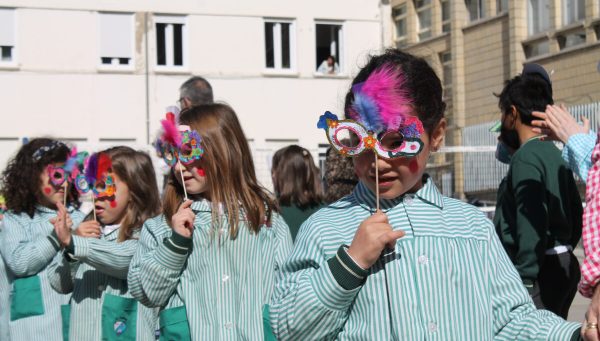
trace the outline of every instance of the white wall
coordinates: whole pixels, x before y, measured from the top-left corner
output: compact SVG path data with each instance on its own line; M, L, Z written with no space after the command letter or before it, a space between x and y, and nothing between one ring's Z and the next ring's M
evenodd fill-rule
M365 63L367 55L381 47L381 34L378 1L371 0L303 1L285 2L272 0L252 1L141 1L40 1L26 0L12 1L0 0L0 7L16 7L18 68L0 70L0 167L4 169L6 160L21 143L11 138L46 136L78 139L98 146L122 142L142 144L146 143L146 82L147 78L151 139L157 130L166 106L173 105L179 97L178 86L192 74L205 76L213 86L216 99L231 104L238 114L248 138L253 140L252 145L261 156L256 161L262 181L270 187L267 158L269 149L280 145L270 140L297 140L301 145L316 151L318 143L326 142L323 132L315 128L318 117L327 109L341 114L343 98L357 69ZM133 70L121 72L99 71L99 39L98 10L136 12L135 60ZM155 39L152 13L148 16L149 74L145 74L144 16L143 12L186 14L188 67L178 72L155 72ZM295 19L297 72L287 76L275 76L264 70L264 18ZM315 76L315 20L333 20L344 23L344 72L341 77L325 78Z

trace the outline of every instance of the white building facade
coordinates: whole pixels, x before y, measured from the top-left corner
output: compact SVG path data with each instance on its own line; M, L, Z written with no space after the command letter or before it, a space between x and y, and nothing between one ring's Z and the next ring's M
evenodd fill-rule
M272 152L288 144L299 144L316 153L319 145L326 142L323 132L316 129L317 118L327 109L341 114L344 96L352 77L371 53L376 53L389 41L389 6L374 0L286 1L265 0L237 1L200 0L142 1L13 0L0 0L0 167L4 168L21 144L24 137L52 136L96 150L119 144L145 146L154 138L165 108L176 103L179 97L178 87L193 74L203 76L212 84L216 100L230 104L237 112L254 153L259 178L264 185L271 187L269 169ZM317 73L317 68L328 55L334 55L339 66L339 73L334 75Z

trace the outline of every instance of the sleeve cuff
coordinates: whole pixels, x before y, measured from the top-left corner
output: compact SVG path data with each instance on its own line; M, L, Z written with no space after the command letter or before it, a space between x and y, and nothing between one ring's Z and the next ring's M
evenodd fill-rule
M58 237L55 231L53 230L49 236L47 237L56 251L60 251L61 248L58 239Z
M550 331L547 336L547 340L581 340L578 338L581 330L581 323L575 322L569 322L561 320L562 323L556 323Z
M159 245L155 253L155 258L158 263L167 268L173 270L181 270L183 267L188 256L187 247L185 252L181 253L182 249L178 249L175 247L178 251L174 251L172 247L174 246L171 238L164 238L162 245ZM191 244L191 238L190 241Z
M581 327L577 329L576 329L572 336L571 337L570 341L583 341L583 338L581 336Z
M358 264L357 265L347 252L343 244L338 250L335 256L330 258L328 261L329 268L334 278L340 286L347 290L352 290L363 285L370 271L361 268Z
M78 259L82 259L88 257L90 252L90 247L89 243L88 238L76 236L77 235L72 235L71 242L67 247L68 253L70 253L74 258ZM69 249L72 245L72 249L70 251Z
M165 238L163 242L166 247L172 251L176 253L184 255L188 253L190 248L192 244L193 239L185 237L181 235L174 231L173 231L170 238Z
M310 280L311 286L317 298L327 309L335 311L344 311L348 309L354 300L357 294L362 287L358 287L350 290L343 288L334 277L327 262L321 265L314 273Z

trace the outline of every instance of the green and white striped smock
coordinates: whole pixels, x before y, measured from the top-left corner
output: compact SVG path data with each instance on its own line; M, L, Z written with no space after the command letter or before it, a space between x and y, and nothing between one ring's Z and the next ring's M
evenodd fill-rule
M50 266L48 275L53 288L59 292L66 293L72 293L70 325L69 330L69 340L88 340L92 341L101 340L102 307L106 293L117 296L131 298L127 284L127 278L130 262L138 246L139 231L133 234L134 239L130 239L122 242L117 242L119 229L115 229L99 239L73 236L74 253L70 254L78 261L68 261L66 257L57 257ZM136 329L136 340L154 340L157 327L157 309L148 308L138 302Z
M10 284L8 280L7 268L4 261L2 257L0 257L0 341L9 341L9 333L8 324L10 316ZM0 222L0 240L2 240L3 235L3 225L1 220Z
M173 238L177 236L167 224L162 215L146 222L142 230L139 247L132 261L128 278L131 294L147 306L169 308L185 305L192 340L262 340L264 335L262 310L264 305L268 304L273 288L277 271L291 250L292 242L289 230L281 216L274 213L270 227L263 226L258 234L252 233L242 221L236 240L229 237L227 225L217 230L211 226L211 207L208 201L195 201L191 207L196 214L191 248L182 254L173 251Z
M372 214L375 201L374 196L363 183L359 183L352 194L315 213L301 227L293 252L282 268L282 276L276 286L271 305L271 323L278 340L533 340L569 340L581 325L577 323L568 323L548 311L536 310L515 269L505 253L495 233L493 224L473 206L441 195L431 180L427 179L424 187L414 194L407 194L392 200L381 200L381 206L394 229L404 230L407 235L397 241L394 254L388 258L383 272L381 260L371 268L365 283L354 290L345 290L333 276L327 260L335 256L341 244L350 244L360 223Z
M9 279L32 276L37 274L40 279L44 310L44 315L28 317L9 322L10 340L47 341L62 340L61 311L60 306L68 302L70 295L59 294L52 289L47 278L48 266L55 256L59 254L58 243L55 238L53 243L49 237L54 230L53 225L48 221L52 218L56 217L57 211L38 205L32 219L26 213L18 214L7 212L3 219L4 228L0 249L7 266ZM83 219L85 214L70 207L69 212L75 228Z

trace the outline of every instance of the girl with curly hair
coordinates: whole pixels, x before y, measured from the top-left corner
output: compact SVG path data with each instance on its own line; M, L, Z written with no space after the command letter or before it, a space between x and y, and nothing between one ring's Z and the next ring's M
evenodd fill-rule
M0 193L6 200L7 211L3 221L3 230L0 236L0 251L6 264L6 272L11 288L10 307L1 311L10 319L8 329L11 340L62 340L62 328L60 323L61 313L60 305L68 303L70 295L60 294L52 290L46 275L47 267L61 249L51 221L57 216L57 203L62 203L66 194L69 214L68 223L69 227L77 226L85 216L78 210L78 193L73 187L66 193L64 183L66 175L64 165L70 153L70 148L62 142L46 138L37 138L22 146L15 157L11 160L2 175Z

